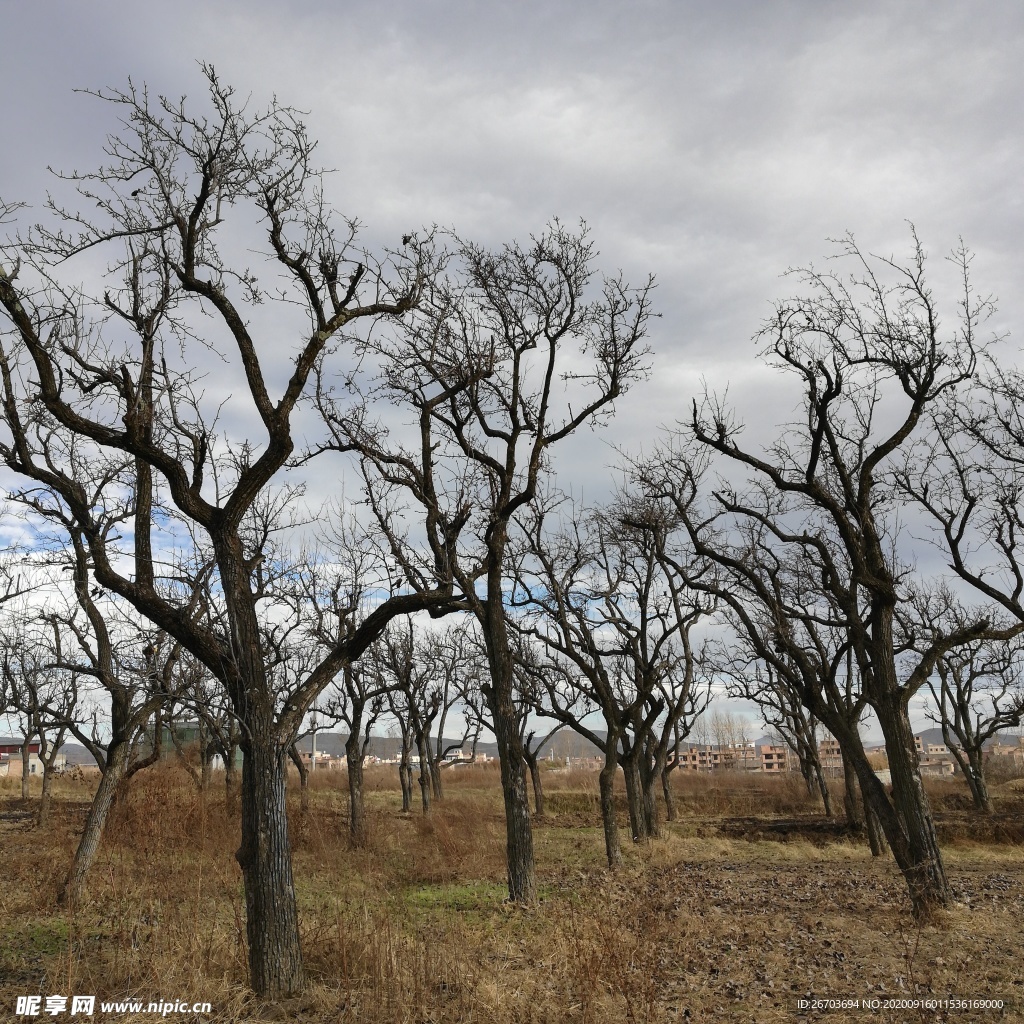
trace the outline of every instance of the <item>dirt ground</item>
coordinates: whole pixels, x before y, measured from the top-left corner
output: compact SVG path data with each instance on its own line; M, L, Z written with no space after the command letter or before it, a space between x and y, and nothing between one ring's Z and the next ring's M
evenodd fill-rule
M995 819L981 823L952 796L937 795L936 812L955 903L924 927L913 921L902 880L890 858L872 860L863 842L800 803L800 794L688 789L680 793L683 813L656 843L627 850L626 866L613 876L602 865L601 837L587 780L551 778L550 813L535 824L540 902L530 910L513 909L503 902L503 826L494 778L463 777L429 816L400 814L388 777L370 789L373 828L366 850L346 846L344 792L334 783L314 789L309 812L291 808L295 871L310 989L303 997L278 1005L259 1005L246 990L240 874L232 857L237 827L219 795L199 796L178 777L166 772L141 781L119 809L91 879L88 903L73 917L55 912L52 901L84 817L87 793L62 792L53 825L43 832L12 791L0 793L0 1021L13 1020L17 995L84 992L111 999L185 998L212 1002L210 1015L173 1014L163 1019L229 1021L508 1022L831 1021L1024 1021L1024 862L1017 800L998 803ZM1001 1000L1004 1008L931 1006L929 1000ZM800 1006L816 999L857 999L857 1008L818 1010ZM97 1011L91 1020L152 1020L158 1017Z

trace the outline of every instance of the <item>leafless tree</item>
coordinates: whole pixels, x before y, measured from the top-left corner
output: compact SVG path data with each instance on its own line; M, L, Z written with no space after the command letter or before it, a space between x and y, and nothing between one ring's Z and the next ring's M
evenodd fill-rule
M682 762L682 749L684 741L689 732L684 732L680 727L678 722L672 728L671 744L661 774L662 791L666 810L666 821L671 822L677 820L677 811L674 791L671 782L671 774L679 768Z
M392 624L374 647L372 663L382 689L388 691L392 714L399 720L403 738L408 736L417 753L422 808L424 815L430 811L433 788L431 777L431 729L441 707L441 693L434 683L429 660L423 657L425 638L417 633L411 621Z
M48 624L29 608L5 610L3 626L0 630L0 714L14 714L24 725L22 731L22 799L28 800L29 746L33 736L38 740L38 760L42 768L42 786L37 821L42 828L49 820L56 762L68 733L69 722L74 719L78 696L75 682L69 673L55 669L46 642Z
M21 791L23 800L28 801L30 768L29 748L34 737L38 737L41 745L45 746L45 738L41 733L40 707L38 693L39 668L31 654L25 635L29 614L23 609L5 607L26 591L12 567L16 554L8 550L0 556L0 607L5 609L4 627L0 632L0 713L9 718L13 716L18 723L21 737L22 767ZM44 808L48 805L48 776L44 776ZM3 223L3 210L0 204L0 223ZM40 824L45 814L40 811Z
M542 817L545 812L543 785L539 762L539 758L543 749L565 725L557 724L552 728L540 733L532 729L528 731L523 741L523 748L524 756L530 775L534 793L534 808L537 816Z
M391 719L397 727L399 739L398 771L402 798L402 812L407 814L412 812L413 791L412 753L414 744L414 738L408 709L402 697L395 690L388 688L386 694Z
M532 902L536 891L530 811L515 695L514 668L506 603L510 550L519 517L532 505L551 466L555 446L580 428L606 419L616 399L645 373L644 339L648 322L651 282L633 290L617 277L594 282L595 251L584 230L576 234L556 223L525 247L513 243L493 252L455 237L446 277L433 279L418 309L392 331L371 335L363 353L378 375L363 391L363 403L349 407L340 392L320 388L320 406L339 450L360 453L367 497L396 560L416 593L437 588L437 577L454 577L465 607L479 623L488 659L490 678L486 691L500 759L506 816L509 894L513 902ZM374 417L369 402L377 409L391 405L410 414L412 439L406 445ZM408 550L407 538L413 509L420 518L430 555L419 559Z
M797 272L808 294L780 303L760 334L766 364L799 382L803 418L763 448L740 445L741 426L723 402L710 395L695 403L688 426L678 434L676 451L646 473L658 494L657 475L674 478L667 490L681 497L693 548L715 562L757 599L767 621L749 624L748 633L758 634L770 623L775 639L762 636L757 653L778 669L789 658L816 694L822 691L805 627L820 616L829 629L841 628L852 648L862 690L885 735L893 786L891 801L864 762L855 767L907 882L916 913L924 914L950 897L907 712L908 699L924 685L941 655L991 632L988 615L940 637L916 655L898 656L896 610L906 598L909 566L899 553L902 538L893 481L903 455L930 426L929 411L970 382L976 370L976 332L987 307L977 303L967 280L968 253L953 254L965 280L958 326L944 333L936 302L925 280L925 256L915 237L912 257L905 263L866 256L849 237L839 244L839 256L854 268L850 277L810 270ZM748 472L751 483L741 491L724 479L709 489L707 510L699 515L690 503L702 463L712 453L731 469ZM814 700L807 704L848 750L858 745L847 723L825 720ZM750 613L733 603L730 610L741 620Z
M15 721L20 738L21 764L21 800L26 803L30 797L30 756L31 746L38 733L38 707L33 690L37 671L34 662L27 654L23 639L18 636L19 631L5 631L0 640L0 707L8 721Z
M944 742L954 757L970 789L976 809L990 815L993 810L984 771L984 746L1002 731L1019 726L1024 714L1024 695L1021 684L1021 645L1018 638L1010 642L978 642L947 653L936 664L938 679L928 680L936 709L928 715L941 726Z
M366 825L363 766L370 746L372 730L385 710L387 693L387 687L380 685L378 674L369 665L347 665L331 687L326 691L320 703L320 715L327 720L344 724L347 730L345 746L348 790L349 794L349 841L355 848L364 845L366 840Z
M384 267L356 246L354 221L338 221L324 200L321 177L312 164L313 144L296 112L273 101L265 111L251 111L206 67L209 101L205 112L136 87L97 94L123 115L123 132L106 140L107 163L96 172L70 175L85 212L49 204L57 227L38 226L0 249L0 308L5 321L0 356L4 411L3 457L11 470L50 490L79 530L97 584L129 603L205 665L225 687L242 726L242 843L237 855L244 876L251 984L264 997L297 992L304 982L285 810L286 750L317 693L376 637L389 619L446 600L451 586L443 582L383 604L285 695L263 659L259 531L252 524L252 512L294 453L292 421L315 365L328 374L325 356L361 320L401 316L416 305L429 272L429 247L412 245ZM154 520L166 518L209 544L225 617L207 616L160 571L162 535L155 535ZM247 415L258 425L246 439L218 434L222 395L203 395L196 367L206 351L240 369ZM66 280L74 265L84 268L95 253L108 267L95 297ZM256 244L253 227L262 234L270 281L265 286L237 257ZM281 343L282 321L260 317L261 305L298 316L294 350ZM115 524L129 523L130 552L125 549ZM108 477L96 485L97 465Z
M216 700L219 687L212 686L212 677L199 662L187 655L179 658L177 696L162 712L162 727L179 761L200 793L207 794L210 788L214 760L219 754L218 734L222 733L227 725L226 708ZM186 723L195 727L186 729Z
M65 530L65 547L52 551L52 568L59 579L37 613L33 645L45 663L39 667L64 681L40 709L51 725L65 728L88 750L101 770L101 778L65 883L58 894L58 903L72 904L81 898L112 804L136 773L156 762L160 754L162 711L170 706L183 683L177 671L181 647L155 629L147 629L99 587L92 574L88 546L76 524L55 506L46 507L43 493L22 494L20 499L42 510ZM151 727L156 741L146 738Z
M516 599L524 614L516 628L546 653L531 672L548 699L544 712L594 743L605 755L601 787L607 858L611 868L621 863L612 791L618 767L624 769L633 838L640 841L659 834L656 787L664 782L670 754L685 737L710 698L709 680L701 671L691 643L691 630L714 605L702 595L695 601L680 577L661 556L665 531L673 528L654 505L624 499L608 510L565 517L561 529L548 527L546 514L537 513L530 528L528 554L520 563ZM602 736L583 721L595 710L601 711L605 728Z
M235 806L238 795L237 764L240 740L240 725L227 695L217 680L199 662L185 658L187 663L181 673L182 687L177 693L174 708L167 717L167 731L172 743L199 789L204 792L209 788L210 775L215 759L219 758L225 773L225 807L229 809ZM192 766L189 751L182 746L182 739L175 726L178 714L186 716L197 724L196 744L200 762L198 774Z
M453 751L463 751L468 743L474 755L483 725L483 717L473 708L467 708L465 695L474 688L479 691L480 680L486 675L486 654L470 622L457 619L447 627L433 632L425 638L425 658L434 691L437 695L438 711L433 723L434 735L428 738L428 752L434 797L439 800L444 798L443 772ZM445 736L447 727L458 711L463 711L461 735L454 739Z
M780 739L798 760L800 771L810 796L820 795L826 817L832 818L831 797L821 763L818 747L818 724L813 715L803 705L797 692L769 666L755 662L751 664L741 659L735 672L730 672L732 659L722 659L721 670L729 675L729 691L732 695L752 702L758 706L766 724L776 731Z
M709 722L712 736L719 750L720 766L725 769L734 769L736 765L736 749L744 746L746 725L743 719L734 712L717 707L711 714Z

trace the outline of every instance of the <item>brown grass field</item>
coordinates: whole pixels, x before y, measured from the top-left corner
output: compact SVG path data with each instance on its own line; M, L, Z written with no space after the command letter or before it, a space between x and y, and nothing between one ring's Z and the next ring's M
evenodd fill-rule
M1024 1021L1024 794L1011 784L996 788L997 815L981 823L970 811L962 784L947 780L930 785L956 905L925 926L915 925L892 859L872 860L865 845L822 818L795 777L676 775L681 815L660 841L626 850L626 867L615 876L604 868L595 774L547 772L548 814L534 827L541 900L528 910L504 903L504 831L496 770L463 768L447 776L447 799L428 816L402 814L395 770L374 769L367 780L371 825L367 848L351 851L346 841L347 795L341 773L314 776L308 813L292 791L291 828L309 991L285 1004L261 1005L247 989L241 874L232 855L238 844L237 816L226 808L220 786L201 797L182 769L171 763L141 774L114 812L84 904L72 915L56 912L52 900L72 855L92 791L89 783L58 782L53 823L44 831L33 826L33 802L21 804L17 779L0 779L0 1020L159 1020L160 1015L101 1014L99 999L211 1002L212 1015L170 1014L166 1020L358 1022L417 1024L515 1022L826 1021ZM798 998L814 997L1003 999L1006 1009L799 1011ZM97 995L94 1017L15 1017L17 995Z

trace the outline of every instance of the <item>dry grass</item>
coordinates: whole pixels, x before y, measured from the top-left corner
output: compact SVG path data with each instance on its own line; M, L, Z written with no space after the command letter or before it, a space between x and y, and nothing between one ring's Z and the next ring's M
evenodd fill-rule
M84 903L73 918L55 912L51 900L69 860L87 807L89 784L59 784L53 824L38 831L11 780L0 780L0 847L4 872L0 892L0 1020L8 1019L18 994L84 993L114 999L210 1001L217 1021L491 1022L792 1021L798 995L900 995L917 986L933 994L1022 999L1019 964L1023 955L1024 879L1019 832L965 832L958 794L944 782L932 789L958 905L921 930L911 924L900 879L889 859L878 863L837 827L821 827L816 809L795 779L737 776L681 776L676 780L681 817L658 843L627 849L627 864L615 877L604 869L595 775L545 772L550 811L535 829L541 901L525 911L504 904L504 832L496 771L463 768L447 777L447 799L428 817L403 815L392 771L368 772L369 837L365 850L347 849L345 776L323 773L312 780L310 812L290 807L295 869L310 990L289 1004L262 1006L247 992L241 876L233 857L239 831L217 788L203 799L172 764L144 774L115 812ZM1020 821L1024 793L1003 794L997 816ZM995 1020L997 1015L957 1012L949 1020ZM862 1013L828 1015L829 1021L866 1019ZM870 1019L918 1020L904 1012Z

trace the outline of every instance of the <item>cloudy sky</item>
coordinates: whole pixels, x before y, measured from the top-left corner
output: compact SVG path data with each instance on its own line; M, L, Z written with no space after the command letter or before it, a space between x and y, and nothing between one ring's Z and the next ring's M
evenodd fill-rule
M261 103L272 94L305 110L324 165L338 170L329 187L336 206L366 223L366 239L394 244L408 228L438 222L486 243L525 237L553 216L590 222L607 270L622 266L634 281L653 271L660 282L655 346L658 375L638 409L623 408L623 419L671 418L699 377L740 388L750 372L750 341L772 298L786 291L780 272L828 254L827 239L849 230L871 251L903 253L911 219L931 253L943 255L961 235L976 252L978 283L997 294L1008 328L1020 320L1022 113L1024 10L1016 3L861 3L781 2L487 3L447 0L386 0L376 3L185 3L170 7L120 3L10 5L5 13L0 53L6 140L0 151L0 195L38 202L46 185L45 167L93 167L102 135L114 126L110 107L72 92L76 87L123 86L129 77L171 95L203 91L197 60L213 62L223 79Z
M488 244L528 236L553 216L590 223L605 267L638 281L652 271L659 281L653 381L621 406L614 439L632 446L684 412L702 377L715 389L728 384L744 418L754 421L787 419L789 398L770 390L753 360L751 337L775 298L788 292L780 272L829 254L827 239L849 230L872 252L905 254L912 220L928 250L939 258L962 238L974 249L977 286L1000 299L996 328L1024 338L1021 176L1024 7L1014 2L866 2L854 5L807 0L664 0L490 3L449 0L381 0L375 3L180 2L161 6L96 0L89 4L5 4L0 50L5 142L0 148L0 196L39 204L47 186L45 167L92 167L99 161L101 137L115 127L109 107L72 90L137 82L173 96L203 91L197 60L213 62L223 79L261 104L272 95L305 110L324 165L338 170L330 185L333 204L364 222L368 243L394 245L409 228L437 222ZM587 435L573 452L587 477L601 474L609 449Z

